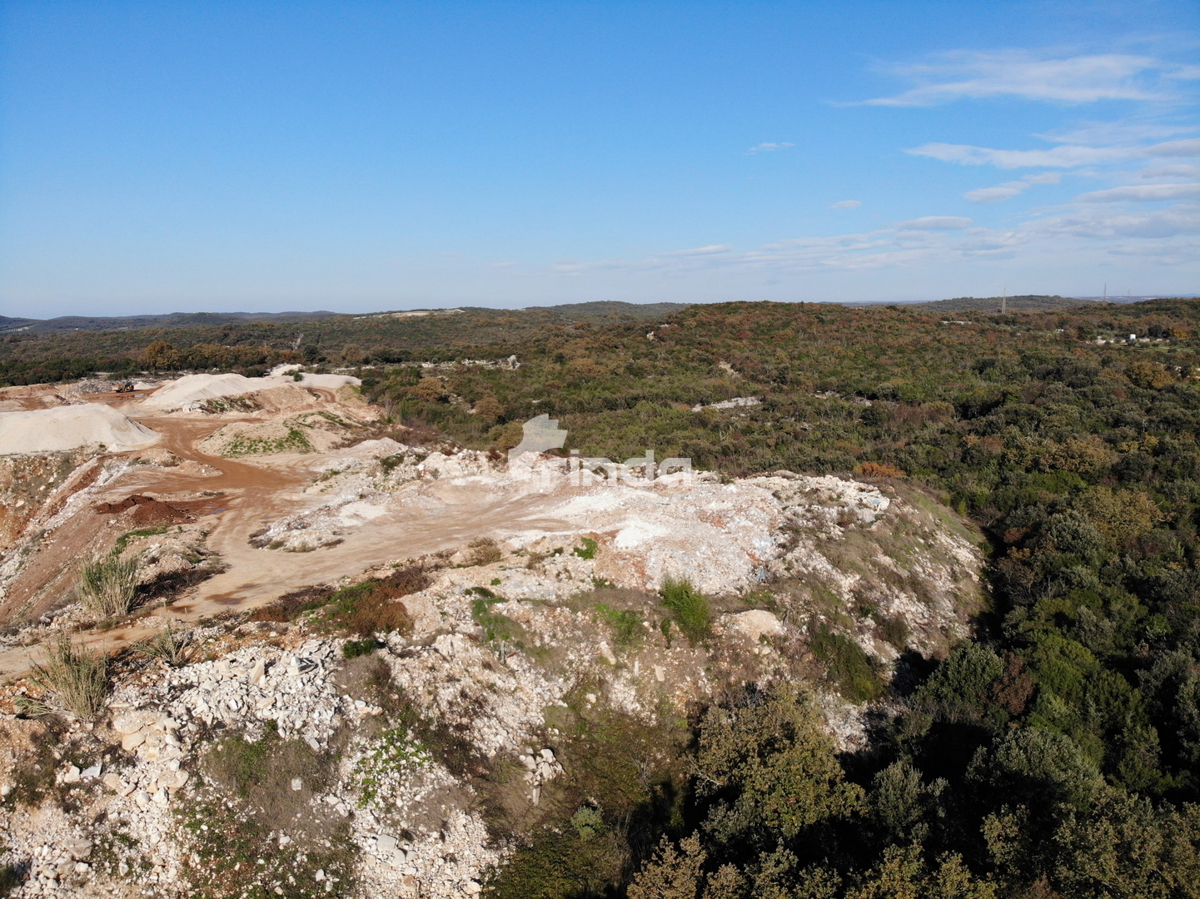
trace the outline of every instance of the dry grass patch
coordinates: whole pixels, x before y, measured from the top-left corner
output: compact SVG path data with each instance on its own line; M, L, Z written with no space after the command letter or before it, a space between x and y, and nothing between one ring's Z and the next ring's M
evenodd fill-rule
M90 558L82 567L76 592L84 608L94 616L104 619L125 616L132 608L137 591L138 559L124 560L115 555Z
M60 712L86 719L93 718L102 708L109 691L107 658L75 646L67 633L60 633L43 664L34 664L29 680L44 692L41 698L18 697L18 710L24 714L34 716Z

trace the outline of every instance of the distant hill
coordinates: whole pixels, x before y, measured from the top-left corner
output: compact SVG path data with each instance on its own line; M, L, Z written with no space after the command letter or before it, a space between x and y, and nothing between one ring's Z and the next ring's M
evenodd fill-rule
M331 317L338 313L323 311L310 312L248 313L235 312L231 313L179 313L109 317L101 316L64 316L46 320L22 319L0 317L0 332L22 328L40 332L72 331L131 330L146 328L173 328L202 327L239 324L255 321L277 322L300 321Z
M24 329L37 332L110 331L116 330L131 331L151 328L176 329L215 327L246 324L251 322L290 323L335 318L349 320L375 316L406 317L401 311L358 314L349 314L326 311L273 313L211 312L124 316L65 316L44 320L0 316L0 333ZM602 321L658 318L686 308L687 304L666 303L638 304L615 301L599 301L530 308L523 310L509 310L474 307L463 307L453 310L421 310L438 319L451 312L491 315L518 312L542 313L564 321Z
M924 303L905 304L904 308L914 309L929 312L999 312L1004 301L1009 312L1040 312L1081 306L1096 301L1088 299L1042 295L1018 295L1005 298L999 297L978 298L974 297L962 297Z
M22 328L37 323L37 320L31 319L0 316L0 332Z
M662 302L664 303L636 304L618 301L594 301L575 304L541 307L527 307L526 311L545 311L554 312L569 318L585 319L634 316L646 319L669 315L687 308L689 304Z

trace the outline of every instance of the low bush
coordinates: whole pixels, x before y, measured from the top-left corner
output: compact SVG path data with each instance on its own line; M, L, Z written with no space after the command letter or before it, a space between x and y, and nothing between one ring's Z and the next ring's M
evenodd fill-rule
M379 633L399 632L406 635L412 631L412 620L405 606L399 599L425 588L431 582L424 568L399 569L383 579L365 581L336 591L329 598L324 611L315 616L317 622L329 629L355 634L363 639Z
M469 566L481 566L499 562L503 557L503 553L493 538L480 538L473 541L468 545L471 552Z
M712 616L708 598L698 591L688 579L676 579L669 576L663 580L659 593L662 605L672 612L672 616L680 631L694 643L702 641L711 635L712 627Z
M22 880L20 872L18 868L15 864L10 863L0 866L0 897L8 896L16 890L21 884Z
M304 613L317 609L326 604L333 592L331 589L322 587L308 587L283 595L254 611L249 620L258 621L284 623L291 622Z
M394 571L384 578L367 580L334 591L328 588L312 587L286 594L258 610L251 616L252 620L286 623L310 612L314 626L325 631L348 633L365 640L379 633L399 632L403 634L411 633L412 620L404 604L396 600L426 588L431 582L427 567L412 565Z
M378 643L374 637L367 637L369 638L347 640L342 647L343 656L348 659L356 658L373 653L378 647Z
M114 555L92 558L82 566L77 593L85 609L92 614L102 618L110 618L126 615L132 607L137 591L137 560L124 560Z

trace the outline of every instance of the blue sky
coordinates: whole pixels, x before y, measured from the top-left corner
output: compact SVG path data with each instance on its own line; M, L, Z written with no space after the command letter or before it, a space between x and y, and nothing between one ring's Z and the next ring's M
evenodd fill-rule
M1200 6L1193 2L1081 3L709 3L703 2L331 3L6 2L0 6L0 314L36 316L211 310L327 309L353 311L461 305L520 306L603 299L689 302L727 300L900 301L1000 293L1200 293Z

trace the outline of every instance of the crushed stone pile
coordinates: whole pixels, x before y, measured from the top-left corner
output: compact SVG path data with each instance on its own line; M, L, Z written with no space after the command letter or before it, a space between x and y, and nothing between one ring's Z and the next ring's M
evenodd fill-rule
M205 401L223 397L238 396L281 387L303 387L335 390L350 385L360 385L360 381L354 377L339 375L303 374L300 381L296 381L290 376L249 378L236 373L188 375L167 383L152 395L140 403L140 408L147 411L158 411L178 409L193 409Z
M109 451L124 451L148 446L157 442L160 436L152 430L132 420L120 412L106 405L89 403L41 410L0 413L0 456L64 451L101 444Z

